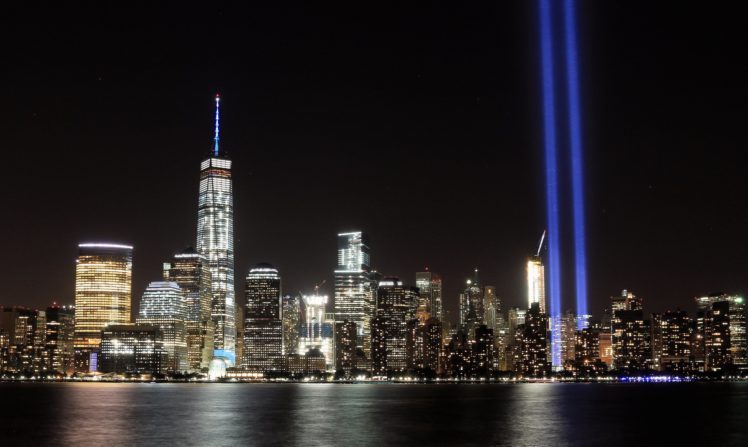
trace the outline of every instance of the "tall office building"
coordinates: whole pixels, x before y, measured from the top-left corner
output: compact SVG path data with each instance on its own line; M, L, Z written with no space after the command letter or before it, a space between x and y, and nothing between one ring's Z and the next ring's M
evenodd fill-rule
M574 356L575 362L574 366L576 370L583 374L594 372L601 372L608 368L600 359L600 340L601 328L599 324L594 324L590 326L577 331L575 337L575 343Z
M169 371L186 371L188 367L187 346L186 338L187 334L186 328L187 310L185 299L179 286L176 282L164 281L155 281L150 283L144 292L140 304L139 316L137 320L137 324L156 326L163 332L163 345L168 357L166 366Z
M479 325L483 323L484 314L482 290L477 281L477 268L475 278L466 280L466 287L460 295L459 302L460 324L465 325L471 323Z
M651 348L651 336L650 321L644 318L642 299L624 289L621 295L612 297L611 342L613 350L613 362L616 369L632 372L640 372L652 367Z
M570 310L566 310L559 320L560 340L561 344L560 348L562 364L564 368L572 368L574 363L576 360L575 352L577 333L577 316Z
M550 374L551 365L548 359L548 349L549 345L548 334L548 317L544 313L540 311L539 303L534 303L527 312L524 319L524 323L518 327L517 334L518 353L519 357L516 361L517 370L525 376L536 377L543 377Z
M44 334L46 326L46 312L19 307L4 308L0 307L0 371L25 372L32 374L38 374L44 372L48 369L44 362Z
M673 373L685 373L690 371L691 345L693 321L685 311L668 311L657 317L653 316L653 333L659 334L659 339L656 343L653 336L653 357L657 359L657 363L661 371ZM660 326L656 332L655 326Z
M483 289L484 313L484 321L488 328L493 330L495 335L502 322L503 318L502 319L499 299L496 294L495 286L486 285Z
M539 304L540 312L545 313L546 311L545 288L545 269L540 254L528 258L526 270L527 274L528 300L528 307L531 307L535 303Z
M709 372L726 373L734 371L731 353L730 307L728 301L718 301L711 304L710 308L704 313L703 326L704 353L705 355L704 370Z
M359 358L357 344L357 326L355 322L348 321L346 322L335 322L335 340L336 368L349 374L353 369L362 367L358 363Z
M370 327L371 319L374 315L376 289L372 282L372 273L370 269L370 255L367 239L361 231L338 234L337 268L334 273L335 279L335 292L334 315L337 323L354 322L357 326L357 347L361 348L366 356L370 356L371 342L371 334Z
M164 346L163 333L160 327L156 325L138 324L125 324L123 325L111 325L102 331L102 337L99 370L106 373L162 374L167 372L169 359L167 351Z
M442 280L440 276L430 271L426 270L426 271L416 273L416 286L419 290L420 296L423 297L428 305L428 312L432 318L434 317L443 322L442 295Z
M729 360L731 365L739 370L744 370L748 369L748 339L746 335L746 307L744 298L736 295L729 295L722 293L717 293L706 296L698 297L695 300L700 312L708 311L712 310L714 304L720 302L727 302L727 315L729 322Z
M163 264L163 276L165 281L175 282L181 290L185 301L186 309L186 337L188 370L197 371L208 367L213 353L213 326L211 316L211 276L206 259L190 247L179 253L175 254L171 260Z
M470 341L475 341L475 329L485 323L485 314L483 294L483 290L479 284L478 279L478 270L476 267L473 279L466 280L466 288L460 295L459 307L460 313L460 330L464 332Z
M56 303L46 309L46 326L45 347L46 355L48 359L49 369L68 375L72 373L74 368L73 355L74 357L74 347L75 311L74 306L59 306Z
M216 95L215 126L214 145L209 157L201 162L198 210L197 240L196 251L206 259L211 276L212 316L214 327L214 357L221 358L231 367L235 361L236 325L236 314L234 277L233 200L231 171L232 163L219 147L219 97Z
M301 329L302 332L299 343L299 354L304 355L310 350L318 349L325 357L325 364L328 369L334 369L335 361L334 355L335 351L333 332L333 324L327 321L326 308L329 296L316 293L312 295L303 295L304 309L304 322Z
M88 372L90 366L91 354L98 349L101 341L101 332L108 324L122 324L131 322L132 276L132 246L106 243L84 243L79 245L76 265L75 306L76 310L74 346L76 351L76 371Z
M405 286L399 278L389 277L380 281L378 287L376 316L384 327L386 366L388 370L403 371L407 366L407 322L414 319L418 303L418 290L413 287Z
M493 370L495 360L494 331L485 325L479 325L475 331L475 340L471 348L471 362L473 365L473 369L477 375L484 377L488 376Z
M298 354L299 349L301 314L301 296L286 295L282 299L282 314L283 336L284 355Z
M244 314L244 348L241 366L250 372L261 372L283 369L283 330L281 304L281 278L277 269L270 264L260 263L249 271L246 280Z
M386 377L389 368L387 352L388 348L388 339L387 335L388 329L388 323L387 318L381 316L377 316L371 319L371 372L374 377Z
M442 344L442 325L438 318L432 317L424 321L414 319L407 321L407 334L406 347L408 368L418 370L430 371L434 375L439 369L439 363Z

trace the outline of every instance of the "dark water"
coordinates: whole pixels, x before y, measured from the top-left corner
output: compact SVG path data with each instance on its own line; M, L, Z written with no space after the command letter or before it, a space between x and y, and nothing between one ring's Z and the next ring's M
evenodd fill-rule
M119 446L140 445L337 445L354 447L361 445L670 445L748 445L748 384L517 384L511 385L277 384L98 384L92 383L20 384L0 383L0 446L27 445Z

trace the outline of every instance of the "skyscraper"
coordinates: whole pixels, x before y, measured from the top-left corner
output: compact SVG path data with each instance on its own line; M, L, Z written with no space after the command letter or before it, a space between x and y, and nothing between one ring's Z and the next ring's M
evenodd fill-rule
M49 368L54 371L66 374L73 373L73 360L74 350L73 346L75 321L75 310L73 306L60 306L55 303L51 306L47 308L46 313L47 318L46 323L45 350L47 353Z
M483 291L479 284L478 277L478 269L476 268L474 272L474 278L466 280L466 288L460 295L460 330L464 331L470 340L474 340L474 332L477 327L484 323L485 313L483 297Z
M168 357L166 368L171 371L184 371L188 369L187 355L186 328L187 308L183 294L177 282L155 281L150 283L144 292L140 304L139 316L137 320L138 324L155 326L159 328L163 334L163 345Z
M705 312L704 316L703 331L704 335L705 371L725 373L734 371L731 353L731 339L729 302L725 301L718 301L711 304L710 309Z
M300 307L301 296L287 295L282 298L283 341L284 351L284 355L294 354L298 354L299 349L301 306Z
M612 297L611 341L613 349L613 361L616 369L632 372L640 372L651 367L651 338L650 321L644 318L642 299L624 289L619 297Z
M387 329L388 323L387 318L381 316L377 316L371 319L371 370L373 377L386 377L388 369L388 361L387 352L388 348Z
M231 171L231 162L219 147L219 97L216 96L214 147L211 153L201 164L198 209L197 244L197 252L207 260L211 275L212 315L214 327L214 356L223 359L231 366L235 361L236 316L234 278L233 202Z
M336 367L340 370L350 373L355 368L359 367L358 363L357 332L357 326L355 322L348 321L344 322L335 322L335 337Z
M46 327L46 312L19 307L5 308L0 307L0 371L25 372L36 374L43 372L47 368L43 361L44 345L44 334Z
M717 293L702 297L694 299L700 311L704 311L711 310L714 304L720 302L727 302L729 325L730 362L736 369L743 370L748 369L748 340L746 334L746 307L744 297L735 295L729 295L722 293Z
M531 307L535 303L539 304L540 312L545 313L546 311L545 292L545 269L540 254L528 258L527 264L527 276L528 298L528 307Z
M374 314L375 300L370 267L370 258L368 242L364 234L359 231L338 234L338 243L337 266L335 273L335 298L334 311L336 322L341 323L348 321L356 323L357 327L357 346L361 348L366 356L370 356L371 341L370 322Z
M76 262L75 306L76 310L74 347L76 351L76 371L88 371L90 354L99 348L101 340L101 331L109 324L118 324L129 323L131 319L132 267L133 246L105 243L84 243L79 245L79 253Z
M519 348L519 358L516 366L521 373L525 376L536 377L542 377L549 374L551 365L549 364L547 352L548 346L548 318L544 313L540 311L538 303L534 303L526 313L524 324L520 325L517 332Z
M564 368L571 369L576 361L575 351L577 334L577 316L570 310L566 310L559 320L559 326L561 346L560 347L562 360Z
M250 371L259 373L283 368L283 332L281 308L281 278L277 269L270 264L260 263L249 271L246 280L244 314L244 347L242 361L242 367Z
M495 359L494 334L493 330L484 325L480 325L475 330L475 339L471 347L471 358L473 366L473 370L480 376L485 377L491 373Z
M436 317L431 317L424 321L414 319L407 321L407 333L406 348L408 369L421 370L425 373L436 374L439 368L439 363L442 344L442 330L441 323Z
M495 335L497 333L499 326L503 323L502 318L499 299L496 294L495 286L486 285L483 289L484 313L484 321L488 328L493 330Z
M389 277L380 281L377 293L377 306L376 315L378 320L384 327L386 366L387 370L403 371L407 365L407 351L406 347L407 335L407 322L414 319L418 302L418 292L416 288L405 286L399 278Z
M204 368L208 368L213 352L213 325L211 317L211 276L206 259L190 247L179 253L175 254L171 261L164 263L164 280L176 282L181 290L184 297L186 308L186 335L188 368L193 371L198 371Z
M597 323L589 327L584 328L576 332L574 355L575 363L574 367L580 374L585 375L594 372L600 372L607 370L607 366L600 360L600 342L601 326Z
M325 356L326 366L330 369L334 369L334 341L332 335L333 329L326 321L326 307L328 300L328 295L321 295L316 290L314 295L303 295L303 299L305 306L304 319L304 323L302 327L302 334L299 344L299 354L304 355L310 350L317 349Z
M426 271L416 273L416 288L417 286L421 297L425 298L428 304L428 311L431 317L434 317L443 322L442 297L442 280L440 276L428 270Z
M659 360L660 370L673 373L684 373L690 370L691 345L693 321L685 311L667 311L659 318L661 339L660 347ZM653 317L653 326L657 319ZM653 352L654 350L654 340L653 342Z

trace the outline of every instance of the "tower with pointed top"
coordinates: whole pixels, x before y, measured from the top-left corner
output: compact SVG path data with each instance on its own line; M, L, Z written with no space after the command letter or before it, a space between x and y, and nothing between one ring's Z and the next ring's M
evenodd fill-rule
M214 327L213 356L225 360L230 367L235 364L236 324L236 314L234 276L233 204L231 169L231 161L220 149L219 143L220 115L220 96L215 96L215 121L214 146L207 159L203 160L200 167L199 199L198 204L197 252L207 260L211 278L211 316Z

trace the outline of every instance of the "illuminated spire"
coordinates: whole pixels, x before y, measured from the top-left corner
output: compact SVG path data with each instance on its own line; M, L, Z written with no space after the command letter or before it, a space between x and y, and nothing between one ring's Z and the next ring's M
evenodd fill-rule
M216 93L215 101L216 105L215 112L215 124L214 147L214 156L218 157L219 153L219 123L220 113L219 115L220 107L220 96Z

